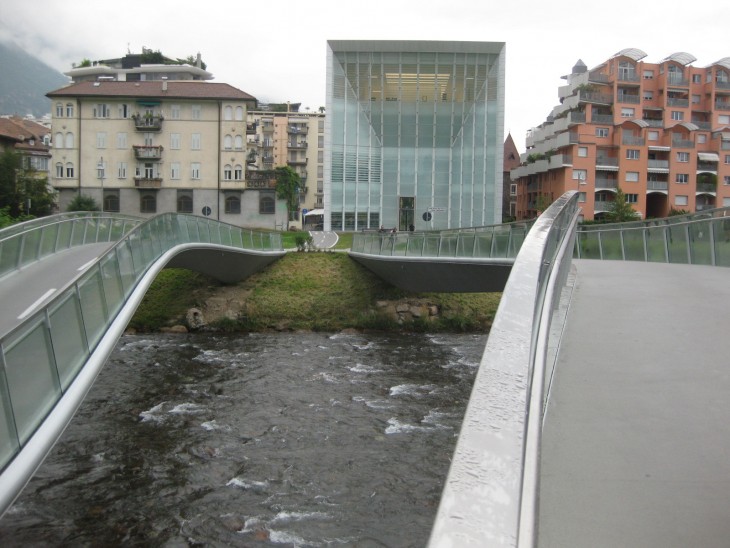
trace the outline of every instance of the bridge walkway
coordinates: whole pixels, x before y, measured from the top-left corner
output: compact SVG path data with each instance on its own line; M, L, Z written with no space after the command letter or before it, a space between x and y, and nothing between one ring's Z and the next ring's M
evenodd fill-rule
M542 437L538 545L542 547L590 546L594 548L624 546L727 546L730 535L730 420L730 339L727 320L730 303L729 270L707 266L614 261L575 260L576 280L553 380Z

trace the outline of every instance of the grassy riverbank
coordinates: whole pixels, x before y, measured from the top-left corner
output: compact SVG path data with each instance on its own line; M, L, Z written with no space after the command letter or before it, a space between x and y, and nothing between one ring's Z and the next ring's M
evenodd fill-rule
M290 253L263 271L237 284L225 286L203 276L185 270L169 269L160 274L130 323L130 327L142 331L152 331L176 324L183 324L186 311L193 306L202 309L209 327L226 331L303 330L322 331L337 331L345 329L398 329L433 332L444 331L487 331L498 306L500 293L462 294L436 293L415 294L402 291L385 283L343 253L319 252L315 253ZM212 302L227 303L227 313L221 315L210 312ZM409 306L413 313L396 315L395 310L407 310Z

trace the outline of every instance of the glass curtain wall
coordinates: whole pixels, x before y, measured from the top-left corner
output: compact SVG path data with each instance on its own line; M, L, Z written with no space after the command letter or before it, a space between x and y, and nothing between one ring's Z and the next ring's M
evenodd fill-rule
M500 221L503 136L504 43L404 42L363 42L343 41L328 43L328 81L325 180L325 229L354 230L385 228L427 230L488 225Z

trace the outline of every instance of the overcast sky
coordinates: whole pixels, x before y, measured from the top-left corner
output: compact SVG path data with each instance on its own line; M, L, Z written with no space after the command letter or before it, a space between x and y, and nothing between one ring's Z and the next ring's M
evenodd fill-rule
M727 0L706 0L695 6L685 0L648 0L625 2L510 0L367 0L363 2L340 0L281 1L209 0L190 4L179 0L129 0L111 2L104 0L45 0L19 1L3 0L0 12L0 40L12 41L62 73L83 59L113 58L141 51L143 46L177 59L199 53L217 82L226 82L266 102L300 102L313 110L325 104L326 41L330 39L494 41L507 43L505 136L510 131L519 150L524 151L526 130L542 123L558 101L558 88L579 57L590 69L625 48L639 48L648 54L645 61L658 62L674 52L689 52L698 59L693 65L703 67L730 55Z

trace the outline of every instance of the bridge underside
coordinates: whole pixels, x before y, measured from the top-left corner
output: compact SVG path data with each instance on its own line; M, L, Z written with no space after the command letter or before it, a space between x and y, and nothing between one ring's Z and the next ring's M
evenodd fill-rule
M350 257L367 268L382 279L395 286L405 290L418 293L425 292L439 292L450 293L501 292L504 288L511 271L514 259L479 259L391 256L376 256L350 252Z
M166 268L186 268L212 277L224 283L235 283L245 279L255 273L260 271L283 256L285 252L253 252L228 251L220 249L193 247L189 247L179 252L166 264Z

